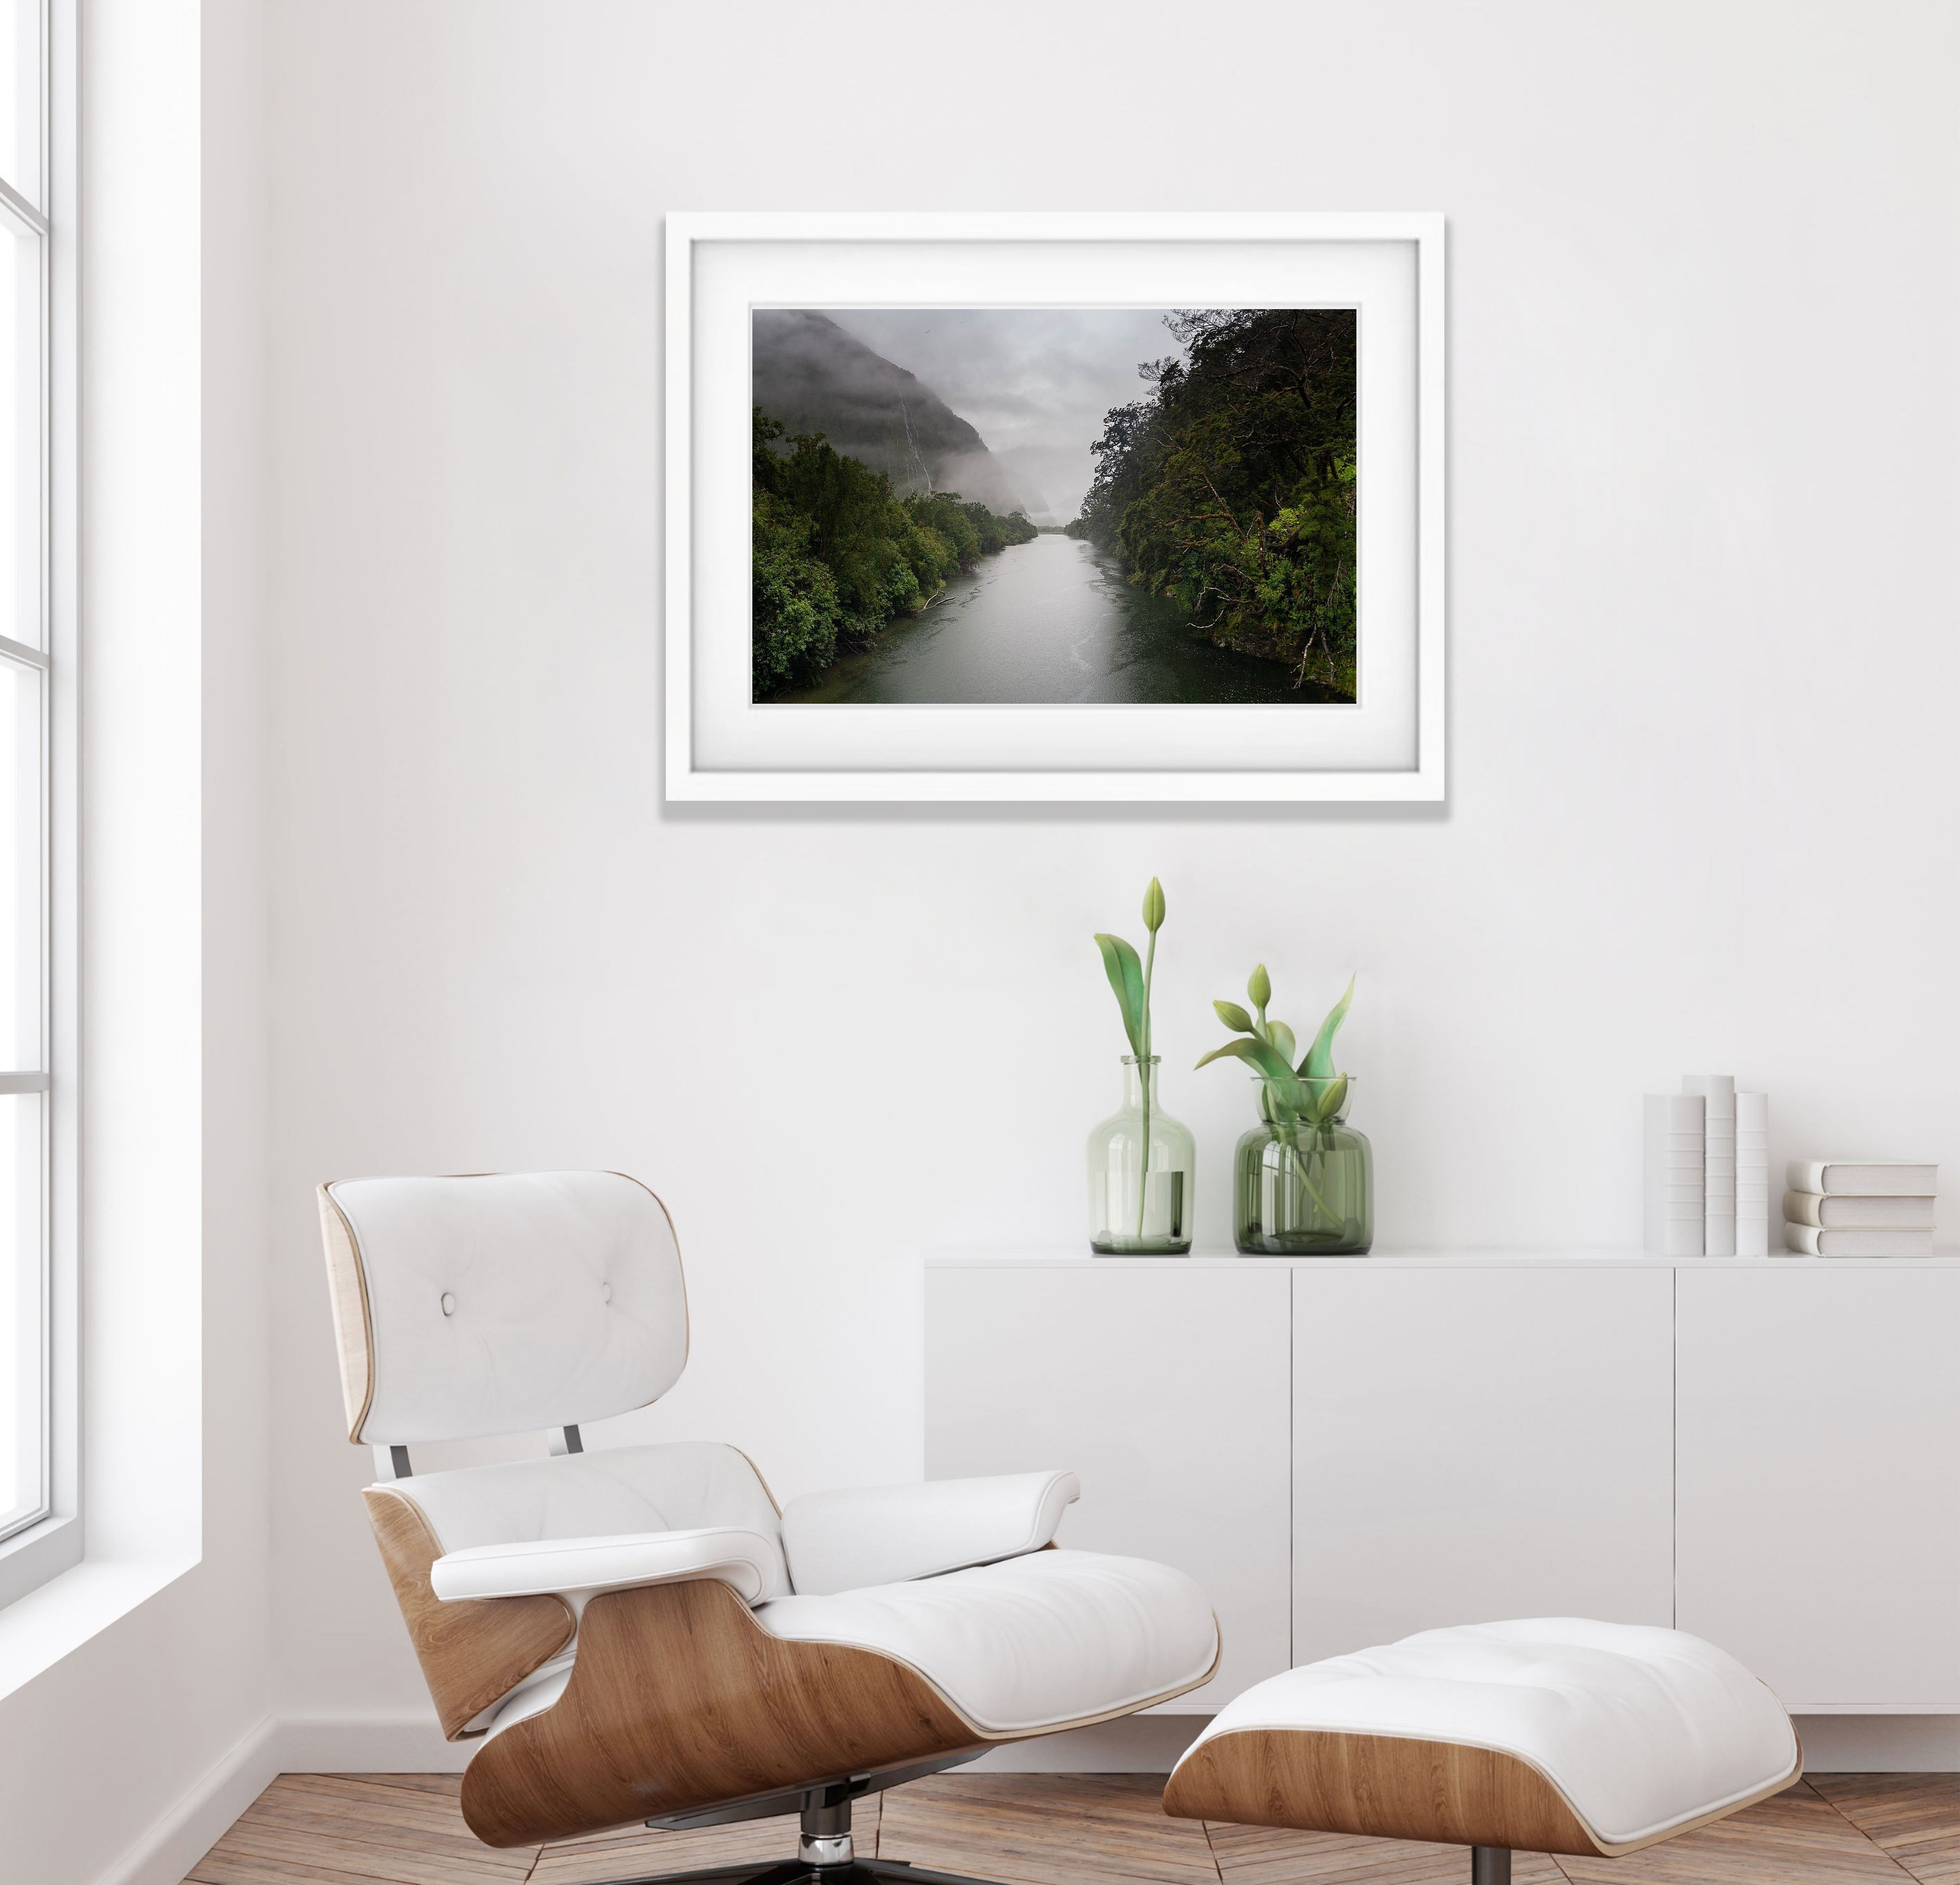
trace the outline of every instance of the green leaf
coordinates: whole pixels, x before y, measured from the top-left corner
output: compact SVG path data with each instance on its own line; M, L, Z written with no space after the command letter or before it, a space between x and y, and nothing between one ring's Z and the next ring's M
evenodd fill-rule
M1147 931L1153 935L1160 929L1166 919L1166 901L1160 883L1153 876L1145 893L1142 907L1142 915Z
M1304 1077L1328 1079L1335 1076L1332 1044L1335 1033L1347 1014L1353 997L1355 978L1352 976L1342 996L1325 1017L1313 1043L1300 1069Z
M1312 1088L1311 1113L1316 1125L1325 1125L1338 1113L1346 1097L1348 1084L1347 1076L1342 1075L1328 1081L1316 1081L1308 1083Z
M1195 1070L1224 1057L1236 1057L1257 1067L1257 1052L1262 1044L1248 1039L1234 1039L1204 1054L1194 1065Z
M1223 1057L1236 1057L1248 1063L1269 1080L1293 1081L1293 1070L1268 1043L1255 1039L1235 1039L1204 1055L1195 1065L1198 1068Z
M1275 1049L1290 1065L1293 1062L1297 1051L1297 1043L1291 1028L1282 1022L1273 1021L1267 1024L1266 1036Z
M1213 1006L1220 1019L1224 1024L1238 1032L1250 1033L1255 1030L1255 1024L1252 1017L1243 1008L1229 1001L1214 1001Z
M1270 1002L1271 992L1270 979L1265 966L1262 964L1256 966L1248 982L1248 995L1255 1007L1262 1010Z
M1143 1057L1143 1035L1145 1004L1143 966L1134 947L1120 938L1098 932L1093 938L1102 953L1107 977L1118 1000L1125 1031L1133 1052L1141 1060Z

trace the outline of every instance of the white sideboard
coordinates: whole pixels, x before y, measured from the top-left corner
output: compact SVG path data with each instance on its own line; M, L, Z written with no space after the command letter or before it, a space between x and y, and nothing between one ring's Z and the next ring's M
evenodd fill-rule
M1209 1591L1223 1626L1226 1656L1214 1682L1172 1707L1202 1712L1282 1667L1446 1623L1555 1613L1678 1625L1723 1644L1766 1679L1795 1713L1960 1714L1960 1262L1495 1257L1130 1259L1003 1255L929 1259L926 1274L926 1473L933 1478L1066 1465L1085 1485L1061 1542L1177 1563Z
M1787 1695L1851 1711L1951 1713L1960 1709L1960 1268L1943 1261L1885 1263L1795 1263L1760 1278L1740 1263L1682 1269L1678 1279L1677 1614L1679 1626L1720 1641Z

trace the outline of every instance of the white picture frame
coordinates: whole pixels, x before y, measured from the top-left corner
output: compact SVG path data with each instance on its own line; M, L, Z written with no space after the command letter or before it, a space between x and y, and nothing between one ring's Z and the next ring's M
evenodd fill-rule
M1440 214L940 214L672 213L666 228L665 790L670 801L1437 801L1446 797L1445 224ZM1357 699L1330 705L783 706L751 700L749 680L749 308L766 305L1355 306L1359 317L1362 594Z

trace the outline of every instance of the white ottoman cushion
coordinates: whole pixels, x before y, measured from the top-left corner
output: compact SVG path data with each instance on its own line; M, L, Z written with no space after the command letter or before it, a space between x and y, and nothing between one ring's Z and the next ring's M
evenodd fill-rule
M1801 1774L1801 1752L1787 1715L1768 1688L1723 1651L1695 1637L1665 1629L1551 1618L1427 1631L1391 1645L1308 1665L1256 1685L1227 1705L1185 1755L1166 1797L1203 1790L1206 1748L1214 1772L1227 1737L1295 1734L1383 1737L1481 1749L1526 1764L1557 1789L1599 1852L1613 1854L1653 1842L1781 1790ZM1351 1813L1335 1830L1372 1831ZM1265 1822L1310 1826L1319 1820L1302 1817Z

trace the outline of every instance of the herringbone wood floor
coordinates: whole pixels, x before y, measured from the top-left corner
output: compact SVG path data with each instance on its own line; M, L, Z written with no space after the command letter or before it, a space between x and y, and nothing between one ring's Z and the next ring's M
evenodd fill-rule
M861 1852L1020 1885L1465 1885L1469 1866L1461 1849L1169 1820L1159 1809L1160 1782L1147 1776L946 1775L860 1804L856 1826ZM454 1775L285 1775L273 1783L188 1877L190 1885L581 1885L697 1867L786 1858L794 1853L794 1821L778 1820L693 1834L621 1833L541 1848L495 1852L478 1844L460 1820ZM1519 1855L1516 1885L1960 1885L1960 1775L1822 1775L1731 1820L1626 1860L1603 1862Z

